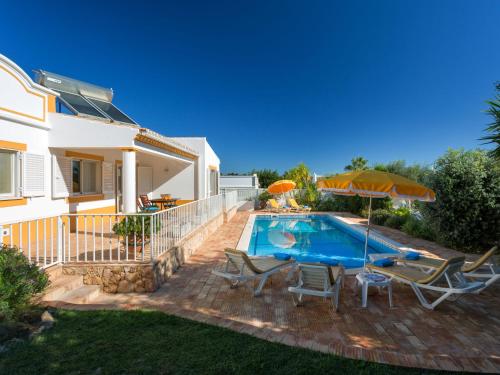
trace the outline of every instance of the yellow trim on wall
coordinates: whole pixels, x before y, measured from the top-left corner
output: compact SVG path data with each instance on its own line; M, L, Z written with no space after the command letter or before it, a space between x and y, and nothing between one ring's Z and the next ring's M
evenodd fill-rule
M15 142L0 140L0 148L2 149L6 149L18 151L27 151L27 145L23 143L19 143Z
M135 136L135 141L136 141L144 143L173 153L190 159L195 160L197 159L197 156L188 152L175 147L164 143L155 139L147 137L147 136L140 134Z
M214 165L209 165L208 168L213 171L218 171L218 167Z
M52 95L48 95L48 112L55 113L56 111L56 97Z
M12 199L0 200L0 208L18 206L27 205L27 199L25 198L14 198Z
M175 202L176 206L178 206L193 202L195 200L184 200L180 199Z
M27 117L28 118L37 120L43 122L45 122L46 116L46 97L31 90L27 87L25 85L23 81L22 81L15 75L4 67L0 65L0 68L10 75L19 82L26 92L35 96L42 98L43 108L43 114L42 118L38 118L38 117L27 114L10 109L2 107L0 107L0 111L1 110L21 116Z
M78 158L95 160L100 161L104 161L104 157L103 156L90 154L83 153L72 151L67 150L66 152L65 150L65 156L68 157Z
M137 150L136 148L132 147L124 147L119 149L122 151L129 152L136 152Z
M111 205L113 206L108 206L91 209L83 210L79 210L77 209L71 212L72 213L87 214L91 215L106 214L114 214L116 213L116 209L115 205Z
M104 199L104 194L89 194L87 195L80 195L67 197L66 200L67 203L77 203L102 200Z

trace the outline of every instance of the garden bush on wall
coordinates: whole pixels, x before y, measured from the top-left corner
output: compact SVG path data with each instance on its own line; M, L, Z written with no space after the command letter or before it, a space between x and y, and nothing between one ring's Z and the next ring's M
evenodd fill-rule
M15 319L17 315L30 305L31 300L33 296L43 291L48 285L49 281L47 276L44 271L37 266L31 263L18 249L1 245L0 250L0 321L4 319L7 320Z
M419 205L424 218L438 233L438 239L447 245L470 252L482 252L500 239L500 166L485 151L479 150L466 151L462 150L449 150L446 154L437 160L434 166L434 172L428 176L427 185L436 192L436 202Z

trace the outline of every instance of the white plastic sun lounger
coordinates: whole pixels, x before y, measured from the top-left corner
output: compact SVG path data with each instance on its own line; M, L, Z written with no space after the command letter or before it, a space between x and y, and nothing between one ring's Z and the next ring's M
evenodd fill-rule
M306 295L321 297L331 299L334 310L337 311L339 306L339 300L341 287L344 275L344 270L342 266L333 267L317 263L299 263L298 266L299 272L299 280L297 285L288 288L288 290L292 295L293 300L296 306L302 305L303 296ZM295 298L295 294L299 294L297 300Z
M260 295L263 287L270 276L285 269L290 268L287 279L291 277L296 265L294 260L281 261L272 257L254 257L250 258L246 253L238 250L226 248L225 250L226 262L220 267L213 270L212 274L222 277L229 282L232 288L236 288L242 282L259 279L260 277L260 282L254 292L255 297Z
M451 297L457 298L461 295L466 294L473 293L484 288L484 283L476 281L467 281L461 271L466 257L456 257L446 261L437 269L430 273L426 273L415 268L402 265L396 265L388 267L377 267L372 264L366 265L371 271L389 276L393 279L411 286L423 307L432 310L442 302ZM430 291L439 293L442 295L433 302L428 301L423 294L422 290Z
M498 246L494 246L475 261L466 263L462 266L461 270L464 276L469 279L484 281L484 287L475 293L478 293L500 279L500 265L495 256L499 256ZM441 267L445 260L425 257L421 257L417 260L398 259L398 262L414 267L416 267L427 273L431 272L435 269Z

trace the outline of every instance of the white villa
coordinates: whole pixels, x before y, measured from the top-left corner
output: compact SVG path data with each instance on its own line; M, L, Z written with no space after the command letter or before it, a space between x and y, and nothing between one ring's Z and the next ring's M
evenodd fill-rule
M151 198L159 198L161 194L170 194L182 203L204 198L218 193L219 159L205 138L173 138L164 136L138 124L111 103L114 91L39 70L36 84L17 64L0 54L0 223L12 220L28 219L40 215L54 216L63 213L94 213L137 212L136 198L140 194L146 194Z
M185 206L192 218L188 221L186 215L167 231L167 219L155 218L159 227L158 232L151 232L151 247L158 233L178 239L189 230L205 222L217 213L212 207L222 207L222 196L211 203L213 215L208 214L205 206L194 206L188 203L207 201L218 196L220 160L204 137L167 137L140 125L112 103L113 91L108 89L41 70L37 71L35 81L15 63L0 54L0 243L15 245L31 253L30 257L46 265L73 259L79 260L80 253L87 255L92 243L95 259L96 239L101 241L101 256L109 243L108 258L112 258L111 238L107 243L105 236L112 232L112 224L121 221L125 214L135 215L138 210L138 195L147 195L151 199L160 198L160 194L170 194L179 208ZM68 227L77 238L70 237L69 229L63 232L60 227L56 238L54 227L62 223L44 218L60 218L66 214L66 222L75 217ZM78 237L78 232L92 230L93 236L83 242ZM168 247L157 242L156 256ZM74 256L70 247L73 242L79 248ZM124 255L118 244L116 256ZM100 235L95 234L101 224Z

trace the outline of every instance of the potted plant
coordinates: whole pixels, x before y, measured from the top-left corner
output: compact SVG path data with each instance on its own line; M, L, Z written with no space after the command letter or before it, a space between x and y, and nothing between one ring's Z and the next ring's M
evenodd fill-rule
M265 191L259 195L257 200L258 206L258 208L262 209L266 208L267 202L269 199L273 198L273 195L266 191Z
M142 215L140 216L129 216L125 217L119 222L115 223L112 229L114 233L123 238L122 243L126 246L127 242L129 249L138 249L142 251L143 246L149 243L151 234L151 216ZM160 228L160 224L157 220L154 230L155 234Z

